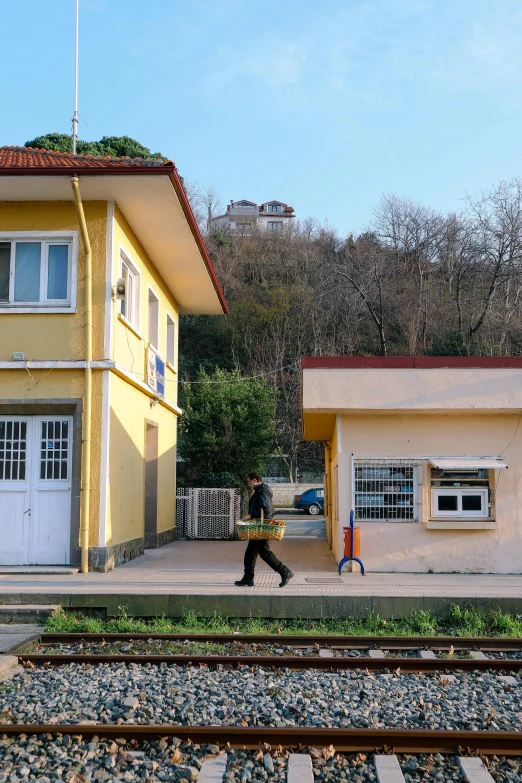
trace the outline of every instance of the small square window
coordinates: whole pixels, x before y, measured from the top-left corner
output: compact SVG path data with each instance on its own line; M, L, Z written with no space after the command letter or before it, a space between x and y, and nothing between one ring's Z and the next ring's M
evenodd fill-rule
M437 498L437 507L438 511L457 512L458 510L458 499L457 495L439 495Z

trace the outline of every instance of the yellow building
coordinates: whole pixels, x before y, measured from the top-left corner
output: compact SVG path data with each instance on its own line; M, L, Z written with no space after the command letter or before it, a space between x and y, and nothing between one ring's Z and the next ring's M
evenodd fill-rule
M226 304L174 165L160 160L114 159L9 147L0 148L0 565L81 565L84 570L106 570L142 553L145 547L162 546L175 538L176 431L180 410L177 404L178 317L183 313L226 313Z
M330 544L338 563L344 555L343 528L349 525L351 511L360 530L361 558L367 570L386 572L460 572L510 574L522 572L522 425L522 357L315 357L302 359L302 387L304 438L326 442L327 527Z

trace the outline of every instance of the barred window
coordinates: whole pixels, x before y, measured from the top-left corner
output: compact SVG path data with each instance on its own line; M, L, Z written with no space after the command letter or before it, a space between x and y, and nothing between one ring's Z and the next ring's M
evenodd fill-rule
M417 481L417 462L411 460L391 459L387 460L368 459L364 460L356 460L354 464L354 484L355 518L359 520L404 521L417 521L416 505Z

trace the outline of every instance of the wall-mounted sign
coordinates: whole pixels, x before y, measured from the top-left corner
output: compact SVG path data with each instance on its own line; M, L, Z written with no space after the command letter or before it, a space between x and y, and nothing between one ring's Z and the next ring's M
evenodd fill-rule
M165 393L165 362L158 356L154 350L149 347L147 355L147 382L148 386L163 397Z

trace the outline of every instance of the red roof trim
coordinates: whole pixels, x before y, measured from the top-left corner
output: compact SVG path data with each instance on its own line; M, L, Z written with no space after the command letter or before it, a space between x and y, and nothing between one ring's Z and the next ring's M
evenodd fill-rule
M16 148L2 147L0 151L0 176L78 176L107 175L130 175L135 174L168 175L177 195L220 302L225 314L230 312L225 298L184 189L175 166L171 161L148 164L146 160L123 158L116 159L91 156L74 156L68 153L34 150L30 148ZM39 157L37 164L32 166L2 165L2 160L6 157L2 152L12 153L31 149L30 155L37 151L54 157L52 165ZM132 160L140 160L140 163L133 163ZM108 161L117 161L116 165Z
M511 368L522 369L522 357L518 356L512 357L486 357L452 356L415 357L401 356L379 357L359 357L302 357L301 362L302 369L424 369L459 368L492 369Z

